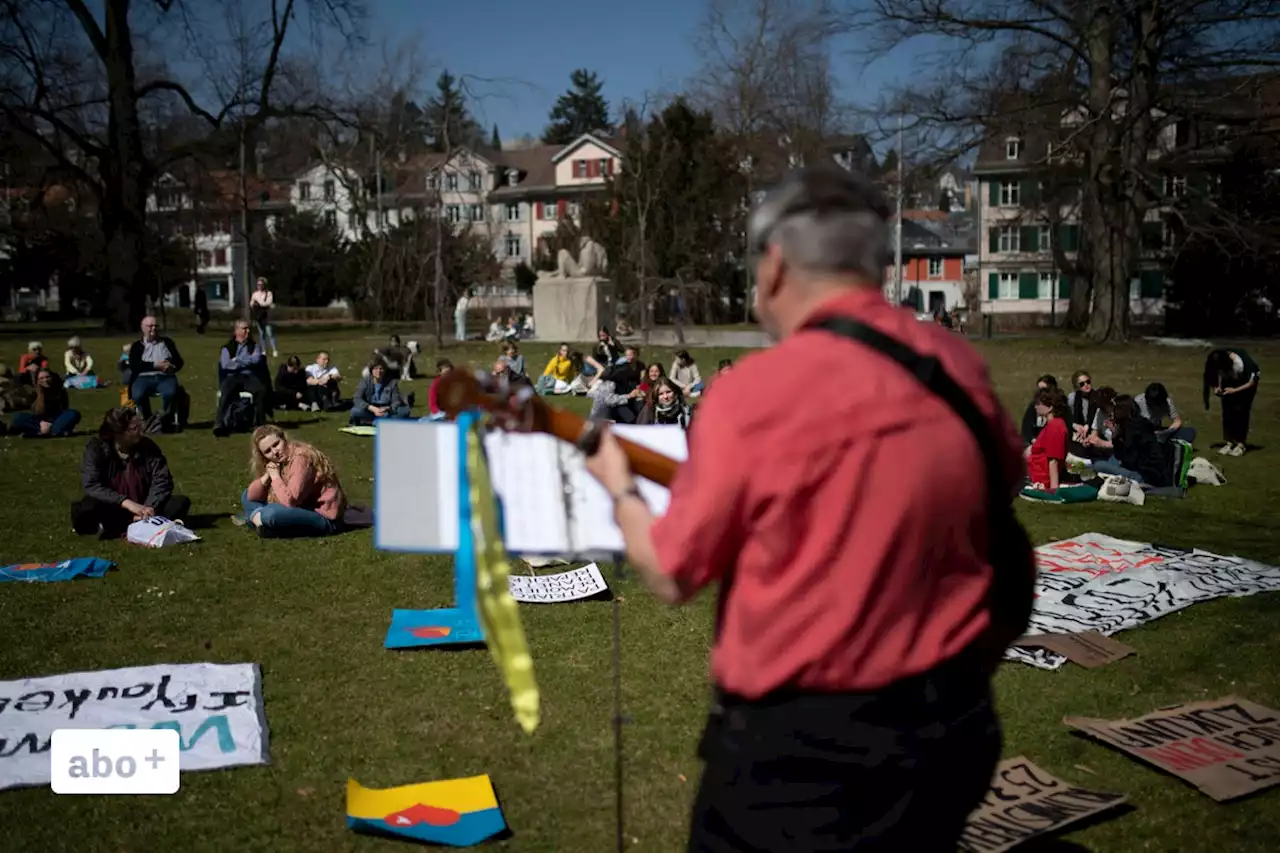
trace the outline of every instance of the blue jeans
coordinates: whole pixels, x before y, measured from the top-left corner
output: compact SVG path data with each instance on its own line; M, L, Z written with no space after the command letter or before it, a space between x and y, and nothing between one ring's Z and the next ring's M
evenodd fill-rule
M363 408L357 409L353 408L349 417L349 425L356 426L362 426L373 425L377 419L369 410ZM409 405L403 404L391 410L384 418L407 419L412 415Z
M145 419L151 416L149 397L157 393L161 398L163 415L167 417L174 412L174 402L180 388L176 376L170 374L152 373L138 376L133 381L130 387L130 397L134 402L140 415Z
M1106 460L1094 460L1091 464L1092 470L1097 473L1123 477L1128 479L1133 482L1140 484L1144 483L1143 477L1138 473L1125 468L1121 466L1116 458L1113 457Z
M338 525L313 510L255 501L248 499L247 488L242 494L242 504L246 519L251 521L254 514L259 512L261 525L258 529L259 535L265 538L321 537L333 534L338 531Z
M19 412L14 414L10 429L12 433L30 437L40 437L42 418L31 412ZM49 434L52 437L63 437L71 434L82 419L80 413L73 409L66 409L52 420L52 428Z
M1195 428L1184 426L1180 426L1177 430L1171 431L1167 429L1159 430L1158 435L1163 439L1170 440L1177 439L1185 441L1194 446L1195 439L1197 434Z
M268 344L273 352L277 350L274 328L269 322L256 322L259 333L259 340L262 342L264 349Z

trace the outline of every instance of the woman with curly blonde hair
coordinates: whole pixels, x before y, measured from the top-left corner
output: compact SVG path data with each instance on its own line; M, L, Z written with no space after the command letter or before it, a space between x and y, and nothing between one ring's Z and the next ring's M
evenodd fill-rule
M332 463L324 453L310 444L290 440L279 426L268 424L258 428L252 435L251 467L253 479L242 495L244 515L238 522L251 524L261 536L270 538L324 536L339 532L346 506L346 498Z

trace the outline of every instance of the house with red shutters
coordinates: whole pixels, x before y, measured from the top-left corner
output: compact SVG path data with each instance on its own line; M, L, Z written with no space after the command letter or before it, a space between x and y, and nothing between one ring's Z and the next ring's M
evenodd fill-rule
M568 145L542 145L513 151L487 151L483 154L495 164L497 186L488 195L496 223L498 257L509 267L521 262L530 263L545 246L545 241L566 217L577 221L585 198L606 191L608 181L621 167L622 154L610 141L594 134L585 134Z

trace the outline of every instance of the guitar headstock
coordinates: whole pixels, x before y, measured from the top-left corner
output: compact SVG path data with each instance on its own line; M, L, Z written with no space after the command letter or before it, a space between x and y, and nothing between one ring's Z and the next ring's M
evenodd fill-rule
M477 408L488 412L499 427L513 432L549 431L549 409L531 384L525 382L511 382L509 376L461 367L456 367L438 379L437 402L441 409L451 420L464 411Z

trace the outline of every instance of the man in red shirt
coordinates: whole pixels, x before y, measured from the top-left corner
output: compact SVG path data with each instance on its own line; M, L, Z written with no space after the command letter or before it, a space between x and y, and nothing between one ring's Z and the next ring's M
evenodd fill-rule
M986 793L1002 745L988 685L1001 649L992 648L987 478L983 455L972 433L951 407L893 360L868 346L805 325L822 318L849 317L936 359L970 399L999 441L1000 493L1012 497L1024 475L1020 439L992 390L984 363L964 340L887 303L881 294L889 207L869 180L840 170L801 170L771 192L754 212L749 228L757 252L755 313L778 345L747 356L712 384L691 427L688 459L674 479L667 514L656 521L637 491L621 447L606 430L587 466L613 496L629 559L660 599L681 603L713 581L721 584L720 613L710 667L720 697L698 750L706 765L692 820L689 851L953 851L965 818ZM759 393L761 389L797 388L815 363L838 393Z

